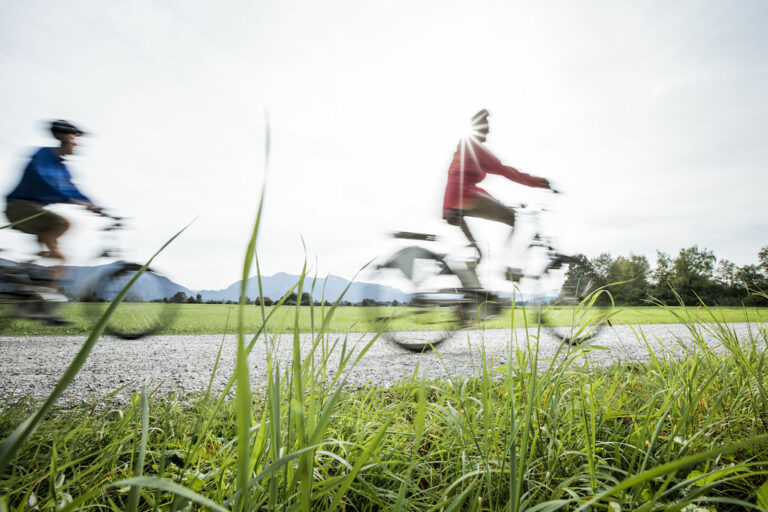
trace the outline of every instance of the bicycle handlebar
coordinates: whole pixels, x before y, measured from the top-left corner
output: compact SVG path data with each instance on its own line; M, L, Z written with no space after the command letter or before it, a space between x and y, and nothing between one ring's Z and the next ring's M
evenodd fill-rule
M107 213L105 210L101 209L97 214L99 216L108 219L113 222L100 229L103 231L110 231L118 229L121 229L125 227L123 223L124 218Z

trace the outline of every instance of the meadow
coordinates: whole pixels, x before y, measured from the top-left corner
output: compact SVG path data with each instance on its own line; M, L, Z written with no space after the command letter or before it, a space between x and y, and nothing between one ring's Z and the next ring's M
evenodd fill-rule
M759 322L768 320L768 308L710 307L693 308L648 306L638 307L615 308L611 316L611 322L618 324L652 324L679 323L683 321L704 322ZM131 310L138 307L169 308L177 312L176 319L159 334L220 334L236 332L239 306L222 304L142 304L122 303L115 313L117 320L122 315L130 316ZM50 327L34 321L18 319L5 319L0 322L0 335L87 335L94 324L84 312L84 305L76 303L67 303L57 311L74 324L66 327ZM268 331L278 333L293 332L298 310L298 332L311 333L326 316L327 306L293 306L287 307L267 306L264 311L272 317ZM345 306L336 308L327 328L327 332L363 332L371 329L369 314L372 309L361 306ZM480 327L490 329L508 328L511 321L521 326L526 319L530 325L536 323L535 309L515 308L514 314L510 308L494 319L483 322ZM245 332L254 334L262 325L262 312L260 306L245 306L242 311ZM401 327L405 330L428 330L444 324L441 319L448 321L450 312L446 309L429 318L422 318L420 322ZM396 311L396 308L377 308L377 314ZM562 320L567 323L567 313ZM102 311L106 309L106 305L101 305Z

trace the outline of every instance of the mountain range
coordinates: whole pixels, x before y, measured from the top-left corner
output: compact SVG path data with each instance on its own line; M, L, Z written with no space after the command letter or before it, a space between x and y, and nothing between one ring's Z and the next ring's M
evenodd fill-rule
M330 275L326 278L305 278L303 291L310 293L314 301L326 301L333 302L343 295L343 300L355 303L368 299L385 302L397 301L406 303L409 299L404 292L396 288L363 282L351 282L338 276ZM199 293L202 301L237 302L240 295L241 281L235 282L225 288L217 290L206 289L198 290L191 289L156 274L143 274L131 289L131 300L146 301L169 298L182 291L188 297L196 297ZM100 277L116 269L120 262L95 266L66 266L58 283L70 297L85 297L93 290ZM277 301L296 285L299 280L299 276L281 272L273 275L261 277L263 296ZM518 297L518 302L548 302L557 297L560 290L552 290L540 293ZM259 298L258 277L250 277L246 287L246 297L252 299ZM0 258L0 266L12 267L20 265L16 262ZM98 293L103 298L111 300L118 290ZM0 283L0 289L9 288L7 284ZM45 271L45 267L30 265L35 268Z
M330 275L326 278L305 278L304 291L311 293L313 300L335 301L344 293L343 301L359 302L367 298L373 298L380 301L405 300L407 295L398 289L364 282L352 282L338 276ZM179 292L194 297L200 294L202 301L238 301L242 282L238 281L221 290L193 290L161 276L154 277L145 274L134 284L131 294L135 300L152 300L169 298ZM66 266L59 284L69 296L80 297L88 294L100 277L114 270L120 263L112 263L107 265L89 266ZM276 301L289 291L299 280L299 276L280 272L274 275L261 277L263 296ZM253 299L259 296L258 278L253 277L248 280L246 287L246 296ZM0 266L17 267L18 263L0 258ZM35 269L44 270L43 267L32 265ZM108 299L114 297L102 297Z

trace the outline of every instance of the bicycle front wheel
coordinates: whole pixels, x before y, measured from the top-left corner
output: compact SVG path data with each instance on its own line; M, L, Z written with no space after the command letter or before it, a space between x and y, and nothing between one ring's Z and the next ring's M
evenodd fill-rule
M177 311L176 305L151 301L163 298L168 294L165 290L169 283L167 279L151 269L146 269L128 290L120 305L110 318L105 328L105 333L124 339L137 339L157 333L172 323ZM90 316L94 319L106 310L106 302L110 302L125 288L141 269L142 265L130 263L121 263L101 276L95 286L88 290L88 295L85 299Z
M576 345L583 343L596 337L606 326L610 325L610 316L612 309L612 302L610 294L604 289L597 286L594 280L588 276L565 278L569 275L565 271L572 262L569 257L563 257L557 268L562 273L550 272L556 276L553 282L552 275L544 276L541 283L561 282L559 289L555 295L542 292L539 307L539 315L542 326L554 337L565 343ZM543 283L543 290L549 285Z

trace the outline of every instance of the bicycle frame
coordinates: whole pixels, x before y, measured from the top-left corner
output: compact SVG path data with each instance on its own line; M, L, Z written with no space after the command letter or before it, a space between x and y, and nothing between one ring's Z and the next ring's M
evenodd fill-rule
M396 268L400 270L410 279L414 278L413 270L417 259L428 259L441 262L447 272L451 272L457 276L466 290L480 290L484 289L476 270L481 258L481 254L471 259L459 259L447 254L438 253L420 246L409 246L397 252L384 263L378 266L382 268ZM536 279L552 270L559 269L567 256L560 253L555 249L553 239L542 235L537 216L546 209L525 212L534 220L535 231L526 248L527 253L536 248L546 249L548 262L538 272L526 274L518 269L514 279L507 279L516 282L523 278ZM394 238L431 242L435 242L440 239L435 235L402 231L393 233ZM527 205L519 205L517 211L523 211Z

